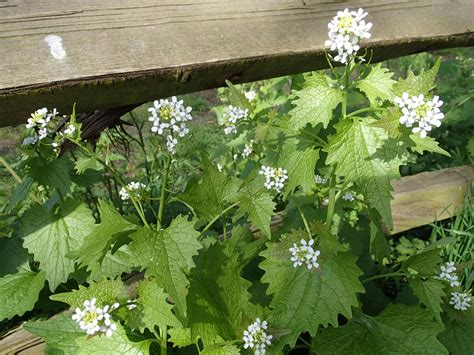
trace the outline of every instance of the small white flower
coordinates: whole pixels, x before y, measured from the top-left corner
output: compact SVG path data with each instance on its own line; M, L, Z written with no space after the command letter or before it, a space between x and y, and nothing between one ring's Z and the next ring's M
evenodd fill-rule
M422 138L426 137L427 133L431 131L433 126L440 127L441 121L444 117L444 115L440 109L443 103L438 96L434 96L432 100L426 100L423 94L416 96L411 96L405 92L402 96L394 99L395 104L397 104L402 111L402 115L399 122L409 128L413 127L412 130L413 133L419 133Z
M342 11L338 11L336 16L331 21L328 25L328 40L326 40L325 45L327 47L332 51L336 51L337 53L333 60L344 64L348 63L349 59L356 55L360 48L359 42L363 39L367 39L371 37L370 30L372 27L372 23L364 21L364 18L369 14L360 8L356 11L351 11L347 8Z
M127 300L127 303L126 308L129 310L131 310L137 307L137 303L136 305L137 300L135 299L133 300Z
M455 287L460 286L459 282L458 277L455 273L456 271L456 267L454 266L454 262L450 261L440 267L439 279L449 282L451 287Z
M288 178L287 174L287 170L280 167L279 168L275 168L267 166L262 166L259 173L265 176L266 181L265 181L264 185L268 190L273 189L279 193L280 193L283 187L285 182Z
M454 306L452 307L457 310L466 311L471 306L470 303L472 296L468 293L452 292L451 295L451 299L449 303Z
M251 90L244 93L244 94L248 101L250 102L254 100L257 95L255 91Z
M192 116L191 114L192 108L189 106L185 107L183 104L183 100L179 100L174 96L170 99L165 99L155 100L153 105L154 106L148 109L151 115L148 120L152 122L151 131L160 135L166 135L168 151L172 154L176 153L175 147L178 142L177 137L182 138L189 134L189 129L187 126L187 122L192 120Z
M119 192L120 198L124 201L129 199L131 193L135 196L139 197L139 191L144 189L147 186L142 183L138 182L130 182L126 187L122 187L120 191Z
M320 184L322 185L327 183L327 179L323 177L322 176L317 174L316 176L315 174L315 180L316 184Z
M66 129L64 129L63 133L66 135L72 135L76 130L77 129L73 126L75 125L69 124Z
M354 194L350 192L347 192L342 195L342 199L346 201L354 201L355 199Z
M249 144L245 144L244 151L243 149L242 156L244 158L248 158L246 157L250 156L253 151L253 140L251 140Z
M255 354L259 355L266 353L266 348L271 345L271 341L273 338L273 336L266 333L268 326L266 321L261 321L258 317L255 322L248 326L247 331L246 329L243 333L244 348L246 349L249 348L254 349Z
M313 249L314 240L312 238L308 242L302 238L299 245L295 243L293 245L289 250L292 254L290 258L295 268L304 264L305 264L308 270L312 269L313 267L316 269L320 267L318 261L318 257L321 251Z
M233 134L237 133L237 128L236 126L238 121L247 117L248 113L248 109L243 109L230 105L224 110L222 124L220 124L224 126L224 132L226 135Z
M216 166L219 172L222 172L223 168L221 164L217 163Z
M42 128L46 126L50 119L50 117L48 117L48 109L44 107L44 108L36 110L35 112L31 114L31 116L27 121L26 128Z
M96 305L96 298L84 301L84 309L78 308L75 309L75 313L72 315L72 319L78 323L81 330L85 330L88 335L93 335L100 332L105 334L106 336L110 337L116 329L116 324L111 319L109 311L118 308L117 304L111 307L107 305L102 308Z

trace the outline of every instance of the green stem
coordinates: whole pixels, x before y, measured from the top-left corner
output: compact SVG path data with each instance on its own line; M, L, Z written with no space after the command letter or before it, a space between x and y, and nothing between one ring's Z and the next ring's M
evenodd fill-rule
M157 230L159 230L162 226L162 220L165 202L165 194L168 176L171 164L171 157L165 155L165 167L162 179L161 189L160 196L160 201L157 220Z
M410 276L409 274L397 272L392 272L394 273L381 274L370 277L363 280L361 281L363 285L364 284L373 280L379 279L382 278L392 277L401 276L399 277L406 276Z
M167 353L167 326L162 326L164 327L160 327L160 336L161 340L160 345L161 351L161 355L166 355Z
M357 115L361 113L367 112L378 111L382 111L386 110L386 108L382 108L368 107L369 108L365 108L354 111L347 115L346 118L352 117Z
M312 238L312 235L309 224L303 212L298 204L296 204L296 206L300 214L304 224L306 230L310 238Z
M86 154L95 159L101 164L113 175L115 179L123 188L127 188L126 184L117 171L111 166L104 161L93 151L88 148L89 147L84 146L77 141L71 140L74 143L86 153ZM146 227L150 228L150 226L146 220L141 204L135 198L131 193L130 198L134 207L143 223Z
M329 231L332 225L335 207L336 199L336 176L335 174L336 164L334 164L331 170L330 178L329 191L329 201L327 214L326 223L328 229Z
M0 156L0 162L12 176L20 185L22 181L22 180L14 170L11 166L4 158Z
M225 209L211 220L204 228L201 232L198 238L199 240L207 230L218 220L229 211L235 207L238 206L238 202L236 202Z
M223 236L225 242L227 239L227 226L225 218L223 218Z

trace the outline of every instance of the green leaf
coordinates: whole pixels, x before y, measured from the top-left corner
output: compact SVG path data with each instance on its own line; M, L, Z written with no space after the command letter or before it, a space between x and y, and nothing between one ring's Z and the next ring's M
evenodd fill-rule
M9 238L0 238L0 249L1 253L0 262L0 277L9 274L14 274L20 271L31 271L29 264L31 257L23 247L22 245L22 241L16 234Z
M75 354L78 349L76 343L76 339L81 337L85 339L86 335L85 332L81 330L76 322L72 319L70 315L60 314L57 317L44 321L29 322L23 325L24 329L33 334L42 338L46 344L45 353L50 354L64 355L71 354Z
M137 289L138 297L136 303L136 307L127 311L127 325L133 329L138 329L143 333L146 327L151 331L154 331L155 326L162 328L166 326L181 327L181 324L172 312L173 306L167 302L168 295L160 288L155 280L144 280L138 284Z
M209 221L219 214L231 203L235 202L237 198L237 192L240 185L240 181L233 177L227 176L223 173L220 173L207 157L203 157L203 166L204 172L200 182L195 179L190 181L184 194L180 196L180 199L191 206L199 217Z
M242 214L248 214L249 221L256 227L259 228L269 239L271 236L270 223L276 204L273 200L273 197L266 191L259 186L255 186L255 184L245 185L239 194L239 209L236 214L236 217Z
M101 263L99 268L94 271L90 273L90 279L96 281L106 278L112 279L125 273L131 272L134 268L133 264L130 262L130 258L131 254L128 245L123 245L113 253L110 251L106 254Z
M225 81L230 91L230 100L231 104L240 108L249 110L249 113L252 109L252 108L249 102L243 93L239 90L228 80Z
M98 306L112 305L118 301L119 303L127 298L125 287L121 280L104 280L99 282L91 282L89 286L87 287L80 285L78 290L74 290L70 292L61 293L49 296L51 300L58 301L68 304L73 308L79 307L82 308L84 301L96 298Z
M204 347L203 351L199 354L204 355L238 355L240 354L240 350L236 346L228 344L224 344L222 345L218 344L214 344L206 347Z
M332 117L333 110L341 103L343 98L342 91L337 87L337 83L333 81L321 72L314 72L304 77L305 81L301 90L293 92L292 98L295 98L292 103L295 107L289 112L293 120L294 128L298 129L304 127L308 123L315 125L321 122L326 129Z
M356 87L360 90L365 94L372 105L381 105L384 101L393 99L393 93L392 89L396 81L392 79L393 73L386 68L382 68L380 63L373 67L368 75L363 79L357 82Z
M382 266L385 258L388 260L390 259L391 249L386 237L384 233L382 228L383 228L380 216L377 211L369 208L370 224L370 252Z
M471 355L474 347L473 341L474 337L474 324L464 324L454 321L449 322L445 323L445 330L438 335L439 341L446 347L450 354L463 355Z
M188 302L189 318L188 325L191 329L191 339L201 338L204 345L213 344L215 338L221 338L228 341L241 338L243 330L251 322L247 313L254 313L248 309L252 307L249 301L250 295L247 290L252 284L240 276L243 267L239 261L238 253L231 254L225 250L223 245L217 242L206 251L201 254L196 268L192 270L190 277L191 284L187 298Z
M38 158L33 158L29 163L29 174L33 180L42 185L57 189L61 195L66 195L70 189L70 173L72 169L72 163L65 155L50 162L46 162L42 159Z
M138 227L121 216L112 204L108 203L103 200L99 200L99 204L98 208L101 220L100 224L92 226L94 227L91 233L86 237L82 246L75 254L78 258L78 262L80 266L87 266L87 270L96 273L100 271L103 260L113 243L115 243L119 237L136 229Z
M4 276L0 279L0 320L9 319L16 315L22 315L26 312L32 310L39 296L40 291L43 289L45 280L45 272L39 272L39 273L23 270L17 273Z
M433 248L428 247L423 250L409 257L403 262L401 266L401 270L407 272L411 269L415 270L422 276L432 276L436 274L438 270L438 265L441 260L440 254L441 250L435 247Z
M191 329L189 328L172 328L168 330L169 338L169 342L173 343L173 346L181 348L184 347L194 344L194 343L191 338Z
M442 330L442 326L433 321L432 314L418 306L394 305L389 305L380 315L372 317L359 313L343 327L325 329L313 339L313 350L319 354L421 354L447 354L446 350L436 338L437 334Z
M286 169L288 173L288 179L283 190L283 196L285 197L292 193L298 186L301 186L302 190L308 193L311 193L315 183L314 177L316 164L319 157L319 149L315 149L312 147L303 147L298 144L298 140L294 139L287 139L283 147L277 163L278 167L282 167Z
M416 145L410 148L415 152L421 154L425 151L438 153L446 156L451 157L450 153L440 147L438 142L433 138L428 136L422 139L419 134L411 134L409 137L411 141Z
M30 208L24 215L21 220L20 233L24 240L23 246L34 255L34 259L40 263L41 270L45 271L46 275L51 291L54 291L59 284L68 280L69 275L74 271L74 261L66 257L67 254L79 250L83 243L85 238L91 231L95 222L91 211L84 205L70 200L62 203L57 214L48 210L43 206L36 205Z
M89 157L84 157L77 160L74 166L75 169L78 174L83 174L85 171L89 169L94 170L101 170L101 166L100 165L95 158Z
M294 345L300 333L308 331L311 335L315 335L319 326L337 325L339 313L350 319L352 315L351 307L358 306L357 293L361 293L365 290L358 279L363 273L356 265L356 257L344 251L344 247L327 231L320 232L314 248L321 251L320 258L320 269L310 270L303 266L295 268L290 259L291 255L289 248L302 239L308 240L307 233L299 230L285 236L277 243L268 243L268 249L260 254L266 259L259 265L265 272L261 281L269 284L267 294L274 294L270 306L273 315L269 322L271 328L285 334L273 343L271 348L280 349L286 344Z
M79 338L75 341L78 347L77 355L108 355L115 354L119 355L123 354L132 355L144 355L149 354L149 348L152 340L146 340L138 342L132 342L127 336L123 327L117 322L117 330L113 332L111 337L104 336L104 335L87 338Z
M400 178L399 166L406 162L408 153L403 146L403 142L389 138L387 134L383 129L370 126L373 120L365 119L364 121L354 120L353 122L346 120L337 125L337 133L329 138L328 146L325 150L328 154L326 161L328 165L336 164L336 173L344 176L350 181L355 182L358 188L364 195L370 207L375 208L381 216L384 223L391 229L393 225L390 204L392 187L391 180Z
M27 196L33 181L30 176L26 176L22 181L15 189L13 192L8 204L6 208L6 212L11 212L20 202L24 201Z
M414 278L409 280L409 284L412 289L414 293L418 298L420 302L426 306L428 310L432 313L433 317L441 324L443 324L440 313L442 312L441 304L443 303L442 297L443 298L446 296L444 290L444 285L442 281L430 278L424 281L418 278Z
M393 91L396 96L401 97L404 92L406 92L413 96L423 94L427 94L434 88L436 75L437 75L441 62L441 57L436 62L432 68L426 71L422 70L420 74L416 77L411 71L406 79L400 79L399 82L394 85Z
M141 228L136 232L130 236L133 241L128 245L132 254L132 262L137 266L146 270L146 275L155 277L159 285L165 289L173 299L177 310L184 319L187 313L185 295L186 289L189 284L187 277L189 271L194 265L193 258L202 247L197 238L200 233L193 228L194 222L190 221L184 216L179 216L174 219L169 227L162 231L155 231L145 228Z
M395 107L392 107L387 109L383 114L381 119L375 121L370 124L371 127L376 127L384 129L390 137L394 138L398 138L401 136L400 125L400 119L401 115L399 109Z

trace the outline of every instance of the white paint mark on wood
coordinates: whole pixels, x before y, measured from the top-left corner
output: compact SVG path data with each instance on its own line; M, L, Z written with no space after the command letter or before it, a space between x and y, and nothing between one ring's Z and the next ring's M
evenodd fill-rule
M51 54L55 59L60 60L66 58L66 52L63 46L61 37L57 35L49 35L45 37L44 42L45 42L49 45Z

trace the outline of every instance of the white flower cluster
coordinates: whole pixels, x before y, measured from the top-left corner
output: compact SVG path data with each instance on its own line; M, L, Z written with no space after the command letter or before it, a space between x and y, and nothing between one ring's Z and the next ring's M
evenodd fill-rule
M189 106L185 107L183 104L183 100L178 100L174 95L170 100L166 99L155 100L153 104L154 105L147 110L152 114L149 119L152 123L151 131L160 135L166 135L167 145L167 149L172 154L176 154L176 149L175 148L178 142L177 136L181 138L185 136L189 133L189 129L185 123L192 120L191 112L192 108Z
M272 189L276 190L279 194L284 186L285 181L288 179L287 170L280 167L276 168L266 166L262 166L259 173L265 176L266 180L264 185L268 190Z
M350 201L351 202L355 200L354 194L350 192L347 192L342 195L342 199L346 201Z
M54 107L53 111L49 112L47 108L43 108L35 111L27 121L26 128L28 129L33 128L35 131L35 137L37 138L35 142L31 139L26 142L27 143L23 142L24 145L32 144L36 143L36 141L44 139L50 132L48 125L50 121L56 117L58 113Z
M415 133L419 132L421 137L424 138L427 136L427 132L431 131L433 126L439 127L444 116L444 114L439 110L443 103L438 96L434 96L432 100L426 100L423 94L416 96L410 96L410 94L405 92L401 97L397 97L394 101L401 109L403 114L400 119L400 123L406 125L406 127L413 127L412 132Z
M271 345L272 335L268 335L266 332L268 326L266 321L261 321L258 317L255 322L248 326L247 330L244 331L243 335L244 347L245 349L250 348L254 349L256 355L266 354L266 348Z
M223 114L223 119L222 124L224 127L224 133L227 135L236 133L237 129L236 125L238 120L246 118L248 114L248 109L243 109L230 105L228 105Z
M452 292L451 295L451 299L449 303L457 310L466 311L471 306L470 303L472 296L468 293Z
M72 319L77 322L82 330L85 330L88 335L93 335L100 332L105 334L109 338L116 329L116 324L112 322L110 312L119 307L118 302L111 306L107 305L102 308L96 306L96 298L84 301L84 309L78 308L75 309L75 313L72 315Z
M245 144L244 151L243 149L242 156L244 158L248 158L246 157L250 156L253 151L253 140L250 140L249 144Z
M139 191L144 189L147 186L142 183L138 182L130 182L126 187L122 187L120 191L119 192L120 198L124 201L129 199L130 197L130 193L131 193L135 194L133 195L139 197Z
M316 184L322 184L322 185L327 183L327 179L318 174L316 175L315 176L315 180Z
M456 271L456 267L454 266L454 262L450 261L452 262L448 262L440 267L441 270L439 276L440 279L449 282L451 287L455 287L460 286L459 282L458 277L455 273Z
M308 242L302 238L300 241L300 246L295 243L293 245L289 250L292 255L289 259L292 261L295 268L301 266L305 264L308 270L312 269L314 267L315 269L319 268L318 257L321 251L313 249L314 240L312 238Z
M257 94L255 91L251 90L244 93L244 94L247 100L250 102L252 101L256 98Z
M360 8L356 11L351 11L347 8L342 11L338 11L336 16L331 21L328 25L329 30L328 35L329 39L325 41L325 46L329 48L332 51L337 51L337 55L333 58L336 61L344 64L348 63L349 59L357 53L360 48L359 42L363 39L367 39L371 37L370 30L372 27L372 23L364 21L364 18L369 14Z

